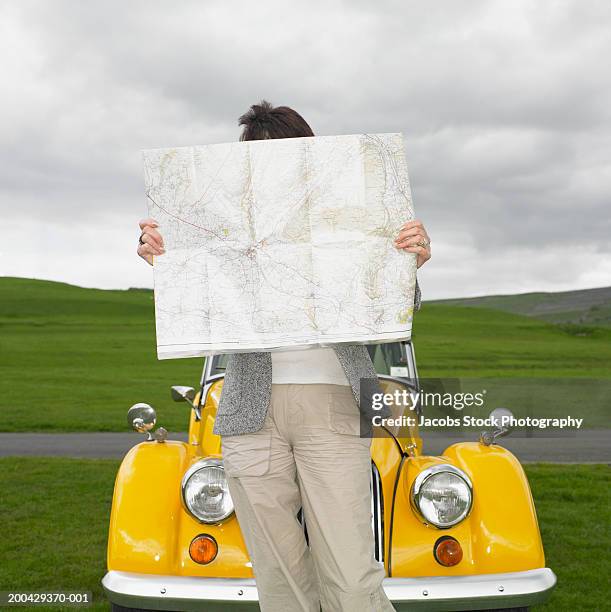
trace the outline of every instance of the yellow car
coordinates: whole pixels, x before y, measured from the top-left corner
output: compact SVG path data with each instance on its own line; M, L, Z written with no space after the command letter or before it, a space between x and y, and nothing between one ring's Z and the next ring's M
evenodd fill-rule
M556 582L555 574L546 566L535 508L526 476L517 458L495 441L506 432L501 428L485 433L479 441L453 444L440 456L424 456L417 424L410 423L394 429L383 429L383 437L374 437L371 447L372 528L375 535L375 556L386 568L384 587L396 610L468 610L499 609L524 610L547 599ZM148 438L130 449L122 462L116 478L109 529L107 570L101 582L114 612L140 610L193 610L202 611L258 609L258 595L251 565L224 476L220 439L212 430L223 383L226 355L206 359L199 392L190 387L172 387L173 399L188 402L191 408L187 442L169 440L163 427L154 431L155 411L147 404L135 404L128 413L128 423ZM384 391L411 389L417 382L415 356L411 342L369 346Z

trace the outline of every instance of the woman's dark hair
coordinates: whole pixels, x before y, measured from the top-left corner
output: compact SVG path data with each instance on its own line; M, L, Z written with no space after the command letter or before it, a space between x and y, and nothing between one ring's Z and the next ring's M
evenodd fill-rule
M263 100L258 104L252 105L248 111L239 118L238 124L244 127L239 140L243 141L281 138L314 137L313 131L301 115L294 110L286 106L273 107L268 101Z

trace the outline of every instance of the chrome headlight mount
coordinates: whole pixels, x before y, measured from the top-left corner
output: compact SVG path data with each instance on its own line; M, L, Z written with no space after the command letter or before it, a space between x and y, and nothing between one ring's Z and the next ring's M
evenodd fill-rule
M228 487L222 460L218 458L206 458L195 462L185 473L181 482L181 499L184 507L198 522L206 524L217 524L227 519L234 511L234 505Z
M412 485L410 496L412 508L424 523L432 525L440 529L447 529L456 525L465 519L471 511L473 499L473 486L468 476L461 470L450 464L439 464L428 468L419 473Z

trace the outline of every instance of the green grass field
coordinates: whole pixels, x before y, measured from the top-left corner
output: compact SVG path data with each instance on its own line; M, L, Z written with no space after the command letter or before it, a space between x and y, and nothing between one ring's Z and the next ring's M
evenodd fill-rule
M112 291L81 288L57 282L5 277L0 280L0 431L126 431L126 409L135 402L146 401L157 409L159 423L174 432L187 428L187 405L170 402L169 387L174 384L198 386L203 362L201 358L158 361L156 357L153 294L147 290ZM611 379L611 329L602 327L583 330L558 326L523 316L493 310L425 303L415 317L414 342L421 377L458 376L468 377L584 378Z
M554 323L565 323L581 325L611 326L611 287L601 287L599 288L549 293L550 292L538 292L510 295L492 295L479 297L442 300L435 302L440 304L468 306L477 308L481 307L530 316Z
M169 387L173 384L198 385L203 359L157 361L154 339L154 308L152 291L112 291L85 289L60 283L24 279L0 278L0 431L126 431L126 410L135 402L147 401L157 408L161 423L171 430L185 430L188 422L188 406L175 404L169 400Z
M2 495L0 518L4 533L11 534L0 548L0 590L92 590L94 598L93 610L108 610L99 581L105 573L105 549L114 478L120 462L113 460L82 460L58 458L8 458L0 458L0 488ZM549 567L556 572L559 582L552 600L536 610L609 610L605 586L611 570L608 553L609 545L610 471L607 466L557 466L544 464L526 466L536 504Z
M173 384L197 385L204 359L156 360L153 294L147 290L113 291L86 289L55 282L0 277L0 431L126 431L125 410L136 401L147 401L157 409L159 423L174 432L187 429L188 406L171 402L168 388ZM6 535L0 554L0 589L43 590L93 590L95 603L91 610L108 610L99 582L105 571L105 548L113 484L119 461L8 457L0 459L0 520ZM558 410L567 410L561 401L568 386L587 385L587 380L611 381L611 327L555 324L514 313L478 307L425 303L415 319L414 339L420 376L498 380L516 383L525 398L541 391L542 380L557 388ZM549 565L559 576L559 589L543 610L608 609L604 588L608 576L609 468L604 466L570 466L528 465L527 470L535 497ZM585 397L582 414L593 415L591 397ZM592 421L597 425L608 419L606 412Z

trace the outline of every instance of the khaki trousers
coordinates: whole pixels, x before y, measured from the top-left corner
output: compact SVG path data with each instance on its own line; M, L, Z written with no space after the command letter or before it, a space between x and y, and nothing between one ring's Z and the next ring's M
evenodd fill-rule
M365 612L395 611L380 585L385 573L383 565L375 561L371 511L370 476L371 472L370 439L359 437L359 410L349 386L325 384L273 384L271 401L263 428L257 432L222 437L222 449L228 484L256 578L261 609L265 612L320 612ZM298 519L299 508L303 509L310 546L306 544L303 528Z

